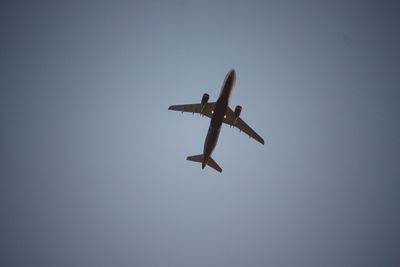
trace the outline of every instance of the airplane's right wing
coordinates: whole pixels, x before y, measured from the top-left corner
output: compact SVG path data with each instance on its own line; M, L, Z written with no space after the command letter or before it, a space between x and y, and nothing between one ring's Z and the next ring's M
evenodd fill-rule
M216 102L212 102L208 103L205 103L203 106L201 103L195 104L174 105L173 105L168 108L170 110L185 112L202 114L210 118L211 118L214 111L215 103Z
M234 112L231 108L227 107L226 115L223 122L229 125L236 127L241 131L242 131L247 134L250 138L254 138L254 139L262 144L264 144L264 139L260 136L249 126L239 117L237 119Z

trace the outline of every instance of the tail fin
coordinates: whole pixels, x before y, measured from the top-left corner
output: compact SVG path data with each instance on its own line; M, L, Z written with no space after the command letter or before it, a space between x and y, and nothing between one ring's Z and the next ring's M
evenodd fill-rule
M207 163L207 165L211 167L219 172L222 172L222 168L210 157ZM203 159L203 155L201 154L199 155L189 156L188 155L187 160L197 162L202 163Z

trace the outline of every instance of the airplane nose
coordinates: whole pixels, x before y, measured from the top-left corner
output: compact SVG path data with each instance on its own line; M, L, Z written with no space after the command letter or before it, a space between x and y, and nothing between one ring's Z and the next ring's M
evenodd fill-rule
M230 76L235 79L236 77L236 73L234 69L231 69L230 72Z

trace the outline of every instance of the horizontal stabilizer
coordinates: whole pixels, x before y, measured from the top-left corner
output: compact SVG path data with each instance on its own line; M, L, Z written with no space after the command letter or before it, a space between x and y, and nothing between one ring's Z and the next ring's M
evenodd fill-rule
M202 163L203 155L201 154L199 155L189 156L188 155L187 160L197 162Z
M210 157L207 163L207 165L216 170L219 172L222 172L222 168ZM202 163L203 159L203 155L201 154L199 155L189 156L188 155L187 160L197 162Z

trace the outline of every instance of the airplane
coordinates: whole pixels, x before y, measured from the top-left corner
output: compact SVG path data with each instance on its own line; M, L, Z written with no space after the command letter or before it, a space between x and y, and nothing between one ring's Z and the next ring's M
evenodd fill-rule
M208 102L209 98L209 94L205 93L203 95L200 103L193 104L175 105L170 106L168 110L194 113L198 113L211 119L210 125L208 131L205 141L203 150L203 154L191 156L187 156L187 160L202 163L202 170L207 165L219 172L222 172L222 168L214 161L211 155L217 143L219 136L222 124L223 123L230 125L230 127L237 127L242 132L246 133L249 137L254 139L264 145L264 139L260 136L240 118L242 107L239 105L236 106L234 112L229 106L229 99L236 82L236 73L234 69L231 69L227 74L224 81L217 102Z

